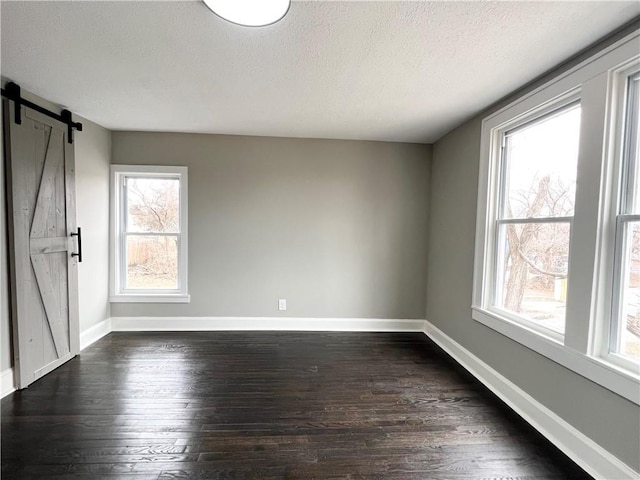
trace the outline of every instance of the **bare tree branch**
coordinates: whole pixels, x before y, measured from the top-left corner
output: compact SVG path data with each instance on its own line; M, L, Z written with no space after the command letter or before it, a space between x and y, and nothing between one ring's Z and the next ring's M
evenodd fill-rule
M526 263L534 270L541 274L553 277L554 278L562 279L567 278L567 274L556 273L544 270L535 265L535 263L530 259L527 256L521 249L518 249L517 252L521 259Z

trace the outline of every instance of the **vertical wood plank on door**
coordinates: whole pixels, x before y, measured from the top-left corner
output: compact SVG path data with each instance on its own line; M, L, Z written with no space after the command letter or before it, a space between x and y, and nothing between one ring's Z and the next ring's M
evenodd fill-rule
M13 142L11 124L11 103L6 99L2 99L3 131L3 152L6 183L8 244L9 251L16 251L16 245L21 243L16 236L16 232L13 226L15 222L15 216L20 214L22 207L16 200L13 192L20 189L20 183L25 183L26 179L19 183L11 181L14 170L10 157ZM12 329L14 371L15 383L21 386L18 380L22 378L21 371L27 371L23 366L27 359L22 359L20 353L24 351L23 340L24 334L18 335L24 327L13 324ZM19 300L23 293L17 282L16 270L21 267L16 260L15 255L9 255L8 263L10 280L9 287L11 298L16 300L10 304L11 317L16 319L19 309ZM28 244L23 243L23 249Z
M79 302L78 293L78 264L77 257L71 257L71 251L77 251L77 243L78 237L75 237L74 245L71 250L67 253L67 274L69 333L70 349L72 354L78 354L80 351L79 312L78 308ZM66 229L68 235L77 231L76 211L75 160L75 152L72 144L67 141L67 133L65 133L64 140L64 169L65 167L64 175L66 202Z
M51 224L53 228L52 233L56 237L69 239L65 217L66 207L65 174L65 159L59 164L55 177L56 181L55 190L54 208L52 209ZM67 249L63 252L48 255L49 260L56 268L51 271L61 280L57 283L59 304L62 318L68 319L69 309L68 295L69 297L67 263L69 260L69 249L73 243L66 241ZM66 320L63 324L65 334L65 338L69 341L69 325ZM65 139L63 135L63 143Z
M33 272L31 296L33 303L33 318L35 334L33 341L30 347L34 360L34 372L37 367L46 363L57 356L56 351L47 321L45 308L40 296L38 285ZM42 182L47 152L51 138L52 130L50 126L37 122L25 115L23 119L24 128L30 129L34 136L33 182L29 187L29 194L31 223L27 225L30 233L33 226L34 216L39 188Z
M7 163L7 177L12 179L7 186L9 210L12 217L9 227L9 249L14 252L10 259L12 278L12 296L17 300L11 304L13 318L37 318L37 305L31 301L35 287L29 257L29 230L20 226L29 224L32 205L29 192L35 192L36 145L41 144L32 128L10 128L10 118L11 104L4 100L5 126L9 131L7 148L11 148L12 158ZM32 346L41 340L41 330L36 322L23 322L13 324L14 346L14 360L16 368L19 388L24 388L32 381L37 359L28 354ZM21 150L14 149L14 145L21 145Z

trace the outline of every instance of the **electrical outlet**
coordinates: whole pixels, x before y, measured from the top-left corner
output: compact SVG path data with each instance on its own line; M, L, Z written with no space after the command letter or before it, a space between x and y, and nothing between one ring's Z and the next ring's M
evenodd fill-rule
M278 310L281 311L286 311L287 307L287 300L285 299L279 299L278 302Z

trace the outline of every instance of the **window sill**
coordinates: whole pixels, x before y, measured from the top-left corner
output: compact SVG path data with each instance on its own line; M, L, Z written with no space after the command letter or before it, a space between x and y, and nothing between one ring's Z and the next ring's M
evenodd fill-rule
M109 297L109 302L112 303L190 303L190 295L178 294L122 294Z
M608 362L602 358L591 357L565 346L556 340L520 325L495 313L472 305L472 318L482 324L561 365L602 386L640 406L640 376L630 371Z

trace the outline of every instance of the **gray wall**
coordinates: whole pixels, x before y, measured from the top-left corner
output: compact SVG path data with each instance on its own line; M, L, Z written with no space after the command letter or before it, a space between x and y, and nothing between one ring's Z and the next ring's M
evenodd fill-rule
M427 211L431 148L423 145L370 142L162 133L113 132L113 164L185 165L189 167L189 276L190 304L111 304L112 316L254 316L405 318L423 318L425 308ZM277 312L277 298L287 298L287 312Z
M80 333L110 317L110 306L108 302L109 254L109 184L111 149L111 132L92 122L83 120L83 131L75 134L75 143L77 216L77 225L82 227L83 241L83 261L79 266L79 292Z
M75 115L74 119L83 123L83 131L75 133L77 224L83 228L83 262L79 267L79 301L80 333L110 317L108 298L109 218L109 168L111 152L111 132L94 123ZM8 289L9 279L7 270L6 201L4 193L4 158L0 184L1 192L0 226L0 371L9 368L13 365L11 345ZM60 107L42 98L23 90L24 97L56 112Z
M607 449L636 470L640 470L638 455L640 448L640 413L636 405L482 325L471 318L471 308L474 247L480 143L481 118L477 118L456 129L434 145L430 210L430 226L428 263L429 267L426 319L586 435Z

